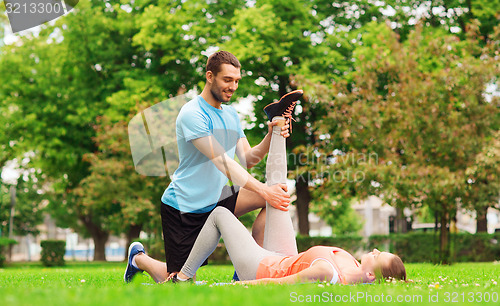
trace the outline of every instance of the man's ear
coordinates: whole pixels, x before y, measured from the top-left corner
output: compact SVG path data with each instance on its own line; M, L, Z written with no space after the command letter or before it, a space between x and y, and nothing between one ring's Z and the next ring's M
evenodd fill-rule
M213 81L214 75L212 71L207 71L206 74L206 79L208 83L212 83Z
M366 277L369 282L373 282L376 278L375 274L372 272L366 272Z

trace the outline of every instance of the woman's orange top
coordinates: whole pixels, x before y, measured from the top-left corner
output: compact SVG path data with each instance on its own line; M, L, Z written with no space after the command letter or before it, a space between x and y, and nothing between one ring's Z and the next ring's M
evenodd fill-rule
M260 263L257 272L256 279L267 278L279 278L296 274L301 271L308 268L317 260L325 260L331 264L336 271L339 279L342 284L346 284L345 279L335 259L338 252L343 252L349 255L352 259L356 267L360 266L359 262L348 252L338 247L320 246L315 246L306 251L293 256L269 256L264 258Z

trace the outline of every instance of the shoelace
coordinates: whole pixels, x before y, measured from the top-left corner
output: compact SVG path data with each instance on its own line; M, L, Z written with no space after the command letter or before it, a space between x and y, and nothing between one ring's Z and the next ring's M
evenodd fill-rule
M295 101L291 103L285 111L284 110L283 117L284 117L288 119L286 123L290 125L289 127L290 133L291 135L292 131L292 126L291 121L296 121L292 116L292 111L293 111L295 106L297 102L298 101Z

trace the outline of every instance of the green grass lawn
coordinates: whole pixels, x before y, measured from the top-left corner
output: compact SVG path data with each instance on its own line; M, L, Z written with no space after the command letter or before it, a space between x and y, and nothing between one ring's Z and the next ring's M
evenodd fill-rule
M182 284L178 285L169 284L157 285L147 276L137 276L131 284L123 284L124 263L69 263L63 268L45 268L38 264L21 265L16 264L0 269L0 305L147 305L232 305L267 305L296 304L300 302L320 302L334 304L349 304L366 305L372 303L398 304L465 305L473 304L500 305L500 263L496 263L463 263L450 266L437 266L430 264L406 264L410 283L386 283L367 285L345 286L320 283L289 285L242 286L214 286L209 284L216 282L229 282L234 271L232 266L219 266L211 265L201 268L198 273L198 280L207 280L207 285Z

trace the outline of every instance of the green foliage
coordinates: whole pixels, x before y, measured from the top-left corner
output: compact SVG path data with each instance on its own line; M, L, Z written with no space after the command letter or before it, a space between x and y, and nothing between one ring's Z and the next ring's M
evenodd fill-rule
M50 267L53 266L65 266L65 261L64 259L66 243L67 242L58 240L45 240L41 242L41 249L42 247L41 256L41 260L44 266Z
M9 222L8 222L10 215L10 195L8 186L4 185L5 184L0 184L0 230L3 236L5 234L3 233L8 233L8 226Z
M401 39L405 39L417 22L427 27L440 28L452 33L457 33L462 38L466 36L470 23L477 19L482 24L481 29L481 33L483 40L478 43L486 41L489 36L494 32L494 28L498 23L497 13L500 4L498 0L489 1L483 0L472 0L468 1L452 0L442 0L427 2L424 0L389 0L384 2L395 11L393 16L385 17L392 22L391 26L401 37Z
M497 260L500 258L500 234L498 233L493 235L485 233L478 233L474 234L452 234L453 254L457 262L469 262L473 261L480 262L485 262Z
M4 238L0 237L0 268L3 267L5 262L6 258L5 256L8 249L11 245L17 244L17 241L12 239Z
M38 193L43 189L43 180L39 174L34 171L24 170L16 185L16 200L13 223L13 234L23 236L30 234L37 235L39 232L37 226L43 222L44 204L42 196ZM9 185L0 184L0 233L8 233L11 208L11 198Z
M300 253L314 246L322 245L325 246L333 246L342 248L346 250L351 253L354 253L361 249L363 245L363 238L359 236L347 235L341 236L340 235L333 237L319 237L301 236L297 236L297 247Z
M413 232L402 234L378 235L369 236L368 241L359 236L351 236L319 237L297 236L297 244L299 252L305 251L310 248L317 245L332 246L340 247L353 254L359 254L359 252L368 252L375 248L380 250L397 254L406 263L440 263L441 259L439 255L440 242L438 233L420 233ZM497 260L500 256L500 234L489 234L481 233L477 234L461 233L456 233L451 235L451 262L488 262Z
M286 147L297 156L319 154L339 162L327 165L308 157L306 165L290 156L290 178L305 177L314 195L315 209L331 222L344 214L348 216L339 231L356 227L347 203L375 193L394 205L418 207L429 205L433 211L443 212L448 221L454 213L456 199L461 198L468 207L491 205L496 184L483 183L498 180L497 155L490 157L491 131L498 130L498 98L486 104L483 94L486 84L498 84L498 40L500 29L496 28L498 0L447 1L398 0L381 2L366 0L335 2L321 0L205 1L139 0L127 9L123 1L93 1L80 1L71 14L58 19L54 25L44 24L39 35L25 35L19 42L0 48L0 75L5 76L0 85L0 168L9 160L33 151L32 166L45 179L25 185L31 192L42 191L59 226L70 227L87 236L104 236L111 231L118 233L140 224L157 231L157 226L146 219L159 219L153 212L158 202L157 189L165 188L167 183L137 177L126 161L129 157L114 150L113 140L123 146L123 125L132 113L176 95L203 86L203 69L208 51L215 47L233 52L241 59L243 77L236 95L240 97L254 96L255 116L249 116L251 127L246 133L251 144L256 144L265 132L263 107L292 89L303 88L307 94L297 111L293 134ZM364 175L362 180L326 182L337 171L345 172L347 167ZM24 233L33 232L39 216L34 213L30 220L18 220ZM33 207L39 210L41 201L30 196L23 212ZM377 154L376 164L358 159L358 154ZM381 10L389 5L395 10L395 16L383 15ZM260 178L264 172L262 163L252 170ZM134 184L138 186L131 195L122 193ZM460 29L459 35L449 35L452 26ZM2 208L0 216L3 227L6 213ZM343 205L332 209L333 200ZM126 220L123 228L118 226L121 220ZM0 13L0 22L8 20Z
M316 123L320 137L316 142L320 149L312 148L307 152L308 156L320 155L323 159L318 162L303 167L313 174L318 194L336 194L347 199L364 198L375 193L393 206L417 208L427 205L441 216L441 224L447 224L455 212L458 202L464 195L466 184L463 178L467 167L474 164L481 149L488 144L499 124L498 97L487 103L482 94L488 83L494 82L498 69L497 61L488 55L490 51L486 48L482 49L483 58L479 59L469 51L478 42L471 37L461 41L455 37L420 27L411 32L407 41L402 44L390 29L374 24L363 36L364 44L354 52L356 70L345 80L336 84L333 89L318 85L311 94L318 97L323 104L331 106L331 111ZM445 233L441 237L441 252L446 253L448 248ZM359 173L359 177L347 175Z
M405 234L377 235L370 236L368 244L368 249L370 250L374 248L396 254L405 262L430 262L435 263L440 262L439 255L439 236L434 233L407 233Z
M388 236L379 235L370 237L369 242L369 249L376 248L398 254L404 262L429 262L438 263L442 261L439 255L440 244L439 237L436 233L408 233L406 234L392 234ZM472 261L479 262L495 261L500 255L500 246L498 239L500 238L498 234L480 234L456 233L451 235L451 262L468 262Z
M239 217L238 220L246 226L244 227L251 228L256 218L260 211L261 210L255 210L251 212L250 212Z
M498 166L500 163L500 131L493 134L491 140L485 145L480 153L476 157L475 161L466 169L465 174L466 185L465 194L462 199L464 204L470 209L475 209L483 207L498 207L499 200L500 180L500 171Z
M363 226L358 214L351 206L351 201L347 200L346 197L325 195L320 195L315 191L311 192L315 198L313 210L329 225L331 226L333 235L347 235L352 234L357 235Z
M91 174L81 181L79 187L74 190L74 194L79 197L78 206L80 213L93 216L93 222L100 225L102 230L116 234L127 234L133 226L141 227L150 222L152 227L159 222L159 204L161 195L168 183L164 177L146 177L138 174L135 170L128 141L127 122L112 123L107 117L101 117L96 127L97 135L94 139L98 149L96 152L87 154L83 157L89 162Z

